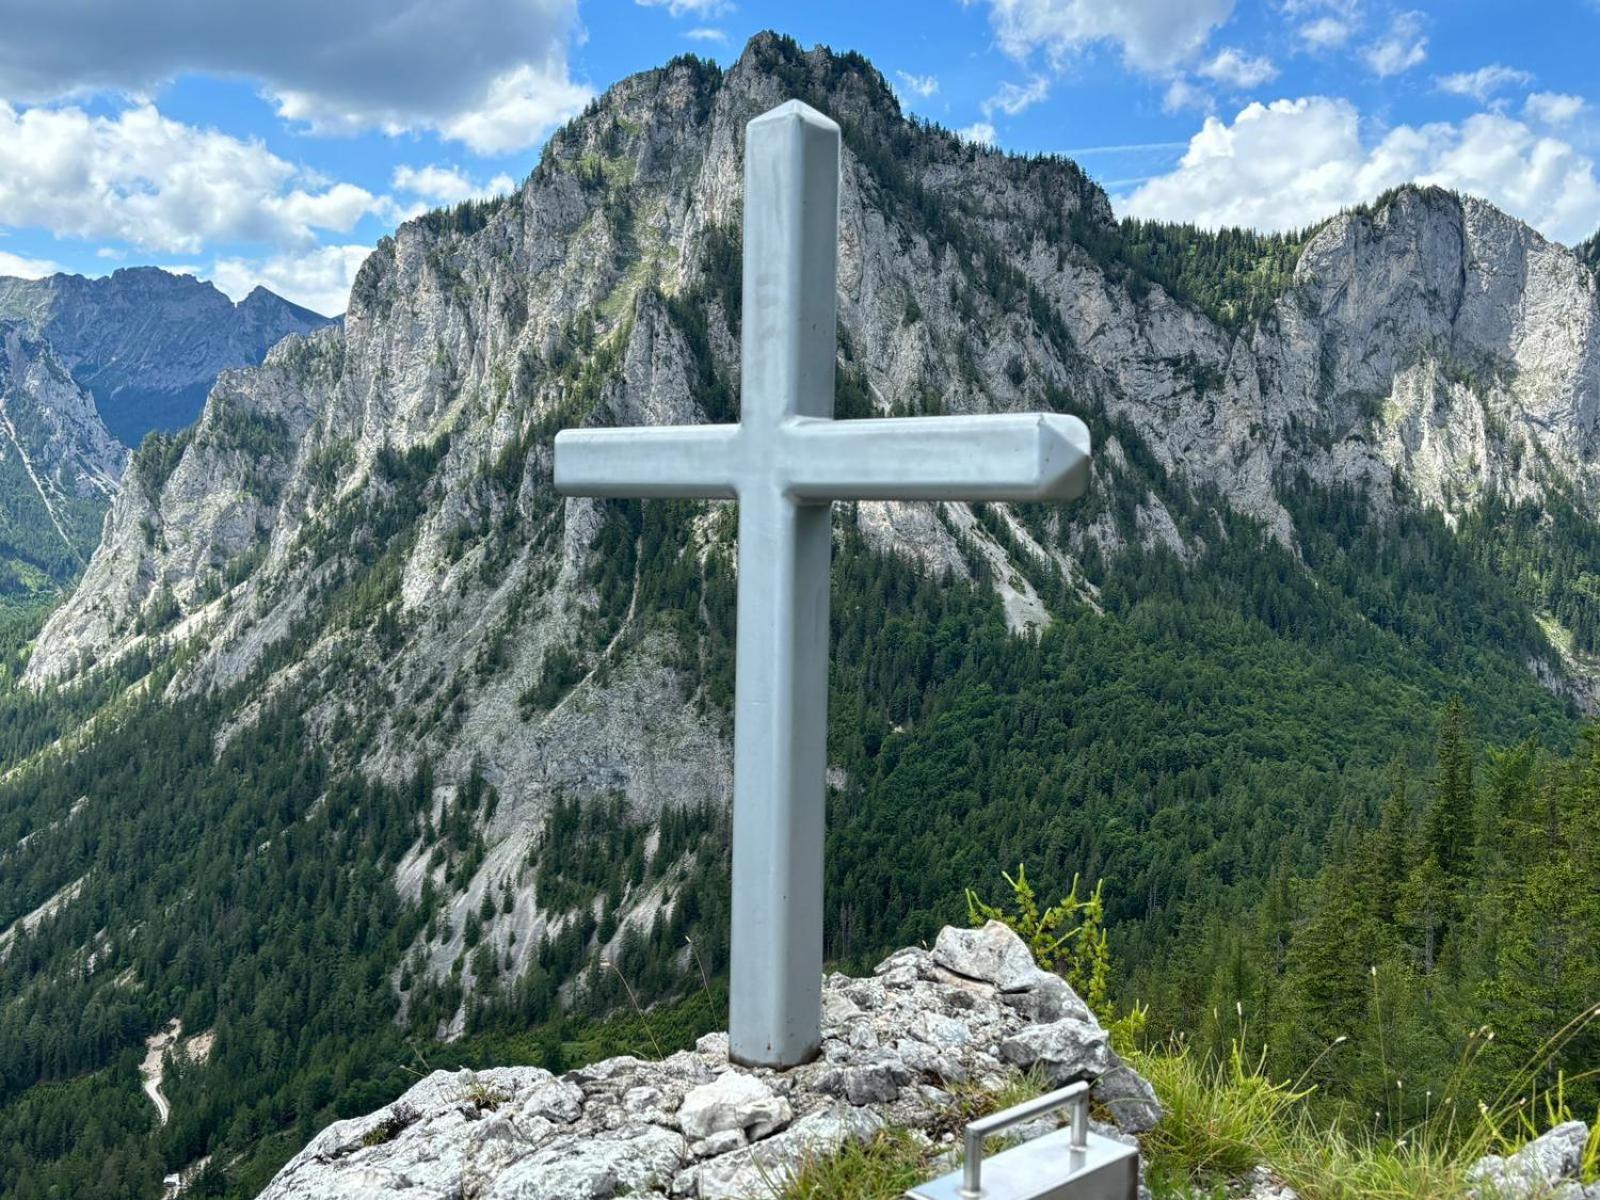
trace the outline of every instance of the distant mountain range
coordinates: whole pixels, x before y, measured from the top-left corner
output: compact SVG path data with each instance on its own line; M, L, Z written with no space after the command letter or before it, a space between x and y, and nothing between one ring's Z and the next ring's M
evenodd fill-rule
M0 278L0 318L20 321L46 340L76 381L91 393L106 428L131 448L153 429L175 431L196 420L212 383L221 370L260 363L267 350L289 333L305 333L334 322L260 287L236 304L210 283L150 266L121 269L101 279L59 274L36 280Z
M270 347L289 333L306 333L334 322L258 287L236 305L210 283L152 267L123 269L98 280L63 273L34 281L0 276L0 599L49 591L76 578L98 542L104 512L119 483L128 451L153 430L176 431L194 422L216 377L225 369L259 364Z

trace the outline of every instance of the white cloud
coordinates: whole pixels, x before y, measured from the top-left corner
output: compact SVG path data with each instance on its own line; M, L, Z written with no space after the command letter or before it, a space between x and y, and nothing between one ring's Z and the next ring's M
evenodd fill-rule
M1211 59L1198 68L1199 74L1222 84L1239 89L1251 89L1276 78L1279 72L1270 60L1264 57L1252 56L1230 47L1222 49Z
M1042 50L1056 65L1092 45L1104 42L1118 47L1128 65L1141 70L1160 73L1170 71L1203 49L1212 32L1232 14L1234 0L1120 0L1115 4L1100 0L986 0L998 45L1011 56L1021 61Z
M1210 112L1216 103L1210 93L1205 89L1180 76L1172 80L1164 94L1162 102L1163 111L1172 114L1191 108L1204 112Z
M1373 145L1362 143L1359 112L1345 99L1311 97L1247 105L1231 123L1208 117L1175 170L1147 182L1117 203L1125 215L1192 222L1209 227L1236 225L1279 230L1303 227L1405 182L1434 184L1479 195L1559 241L1579 240L1600 224L1600 187L1593 162L1565 141L1539 135L1524 123L1497 113L1479 113L1462 122L1393 127Z
M503 172L480 184L457 168L433 164L420 167L402 165L393 172L392 185L396 191L409 193L439 205L454 205L470 199L482 198L507 193L515 188L515 181Z
M1389 77L1403 72L1425 61L1428 39L1423 34L1422 14L1414 11L1398 13L1392 20L1389 29L1383 36L1366 47L1363 56L1371 70L1381 77Z
M1535 92L1526 97L1524 112L1529 118L1550 125L1563 125L1575 119L1588 108L1587 102L1581 96L1549 92Z
M720 28L708 27L698 27L685 31L684 36L691 40L703 42L714 42L725 43L729 41L729 36L726 31Z
M1358 17L1361 0L1277 0L1276 7L1291 17L1303 16L1310 13L1326 11L1353 20Z
M959 138L969 142L985 146L992 146L996 144L997 131L993 124L986 122L977 122L956 131Z
M1335 16L1323 16L1307 22L1297 28L1296 33L1309 47L1319 50L1336 49L1346 44L1354 33L1355 25L1349 20Z
M634 0L640 7L665 7L673 18L688 14L703 18L713 18L733 11L735 6L730 0Z
M18 277L28 279L33 279L57 273L63 270L60 265L52 261L21 256L0 250L0 276Z
M258 285L322 314L332 316L343 313L347 307L350 288L359 268L371 251L371 247L359 245L326 245L301 253L283 254L256 260L225 258L216 261L209 274L215 285L237 302Z
M991 117L996 110L1011 116L1015 116L1048 97L1050 88L1048 79L1039 75L1023 85L1008 81L1002 83L996 93L979 105L985 117Z
M137 4L96 4L89 20L82 4L39 0L8 6L4 38L0 40L0 95L22 103L46 102L101 89L146 96L177 75L196 71L255 80L284 116L327 134L375 128L394 132L432 129L490 154L531 145L586 103L591 91L569 77L566 55L569 42L580 33L575 0L281 0L268 4L221 3L217 0L143 0Z
M939 91L939 81L936 76L929 74L921 75L909 72L897 70L896 74L906 89L916 95L925 99L931 97Z
M327 183L269 152L262 144L169 120L146 102L108 116L93 116L76 107L18 110L0 100L0 213L7 225L43 227L58 236L121 241L145 250L191 253L216 240L256 241L285 246L309 247L320 231L347 232L366 214L391 215L391 201L348 183Z
M1499 64L1489 64L1474 71L1455 73L1438 78L1437 86L1443 91L1476 99L1480 104L1487 103L1492 96L1504 87L1529 84L1533 78L1531 73Z
M568 81L564 74L525 64L492 81L480 105L448 119L438 127L443 135L463 142L479 154L503 154L532 145L559 124L580 112L593 95L591 88Z

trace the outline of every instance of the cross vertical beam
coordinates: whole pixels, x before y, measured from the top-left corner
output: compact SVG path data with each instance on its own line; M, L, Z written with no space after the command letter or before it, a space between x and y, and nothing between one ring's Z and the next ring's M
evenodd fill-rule
M839 127L809 108L791 102L750 123L745 144L741 425L756 455L772 465L740 495L737 622L730 1005L730 1058L746 1065L793 1066L818 1053L823 935L823 873L831 541L830 507L826 501L801 503L788 494L777 454L781 422L794 417L831 418L834 392L839 156Z
M830 502L835 499L1016 500L1076 499L1088 486L1090 433L1076 417L1047 413L831 421L836 332L837 239L840 151L837 125L793 100L746 126L741 417L739 425L567 429L555 437L554 485L565 495L738 498L739 516L730 1056L745 1065L795 1066L819 1050L827 680L829 637Z

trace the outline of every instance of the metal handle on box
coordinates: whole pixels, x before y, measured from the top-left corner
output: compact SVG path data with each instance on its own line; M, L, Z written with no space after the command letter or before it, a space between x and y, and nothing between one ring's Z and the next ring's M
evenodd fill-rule
M1071 1104L1073 1108L1071 1127L1071 1147L1075 1152L1087 1149L1089 1083L1079 1082L967 1124L965 1132L965 1156L962 1188L960 1195L968 1200L978 1200L982 1195L981 1180L982 1150L984 1138L1045 1115Z

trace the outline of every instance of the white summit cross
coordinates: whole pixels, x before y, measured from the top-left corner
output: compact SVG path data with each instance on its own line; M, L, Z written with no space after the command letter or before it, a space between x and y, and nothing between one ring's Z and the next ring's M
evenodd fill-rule
M745 143L741 418L738 425L568 429L555 438L554 486L568 496L736 499L739 503L730 1013L730 1056L743 1064L785 1067L808 1061L819 1050L831 535L830 503L835 500L1032 500L1077 498L1086 489L1090 448L1087 428L1070 415L1013 414L833 421L840 136L835 122L793 100L749 123Z

